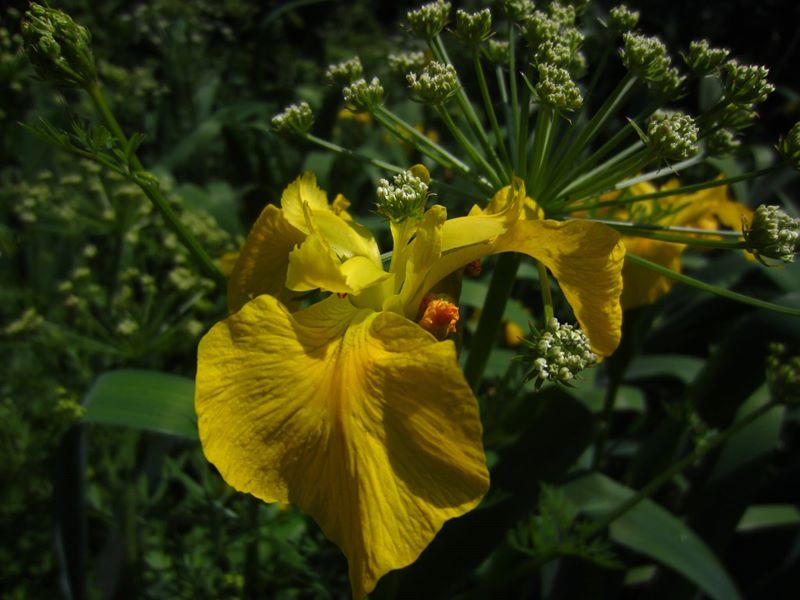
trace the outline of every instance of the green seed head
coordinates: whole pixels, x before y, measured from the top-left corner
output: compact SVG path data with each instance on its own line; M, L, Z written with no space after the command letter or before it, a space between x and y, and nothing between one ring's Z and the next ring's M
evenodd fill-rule
M447 21L451 7L451 4L442 0L437 1L426 4L415 10L409 11L406 16L409 28L413 34L424 39L432 39L441 32Z
M545 63L538 65L539 81L536 86L537 94L542 102L550 105L558 110L575 110L581 107L583 101L580 91L568 72L565 68Z
M800 355L787 356L787 349L784 344L774 343L769 345L769 354L766 360L766 378L773 399L784 404L795 405L800 404Z
M408 84L421 101L428 104L438 105L443 103L458 91L459 83L455 68L451 64L446 65L436 61L432 61L426 66L421 74L411 73L407 75Z
M631 11L626 5L622 4L612 8L609 13L609 20L608 25L611 31L616 35L621 35L634 29L638 23L640 15L639 11Z
M689 68L696 76L701 77L718 71L727 59L729 54L729 50L722 48L717 48L711 47L708 40L703 39L690 42L689 52L684 57L686 63Z
M326 70L325 77L328 82L335 85L345 86L350 84L363 76L363 67L359 57L354 58L335 64L330 65Z
M740 145L740 141L736 139L733 131L726 129L718 129L709 135L706 139L706 150L709 155L714 156L724 156L729 155L736 151Z
M456 14L456 27L455 32L457 37L465 44L472 47L476 47L486 39L491 33L492 16L488 7L474 13L469 13L463 10L459 9Z
M346 103L356 112L371 112L383 102L385 94L379 79L374 77L369 83L363 78L358 79L348 86L343 89L343 96Z
M779 147L781 154L795 169L800 170L800 122L797 122L790 130L787 135L780 140Z
M723 66L723 75L724 97L728 102L738 104L749 104L763 102L775 87L767 81L769 71L766 67L757 65L740 65L736 60L731 60Z
M281 134L296 135L305 135L310 130L314 120L314 115L307 101L299 104L293 104L289 106L282 112L272 118L271 123L274 129Z
M657 37L628 32L623 35L624 46L620 52L624 65L634 74L647 81L657 80L665 76L665 72L671 65L671 60L664 45Z
M756 209L750 228L744 228L743 233L748 250L763 262L762 257L774 259L787 263L794 262L798 238L800 234L800 219L791 217L778 207L773 205L761 205Z
M97 77L96 69L91 47L91 36L89 30L73 21L71 17L64 12L34 3L30 7L21 26L23 43L27 55L41 78L60 85L75 87L85 87L94 83Z
M417 71L422 70L427 63L427 59L425 53L421 51L415 52L404 52L393 54L389 54L388 59L389 67L393 72L404 76L411 71Z
M647 142L649 147L654 150L659 157L669 160L684 160L696 154L698 150L697 142L698 136L698 129L692 117L681 113L673 112L660 112L655 114L649 119L647 130Z

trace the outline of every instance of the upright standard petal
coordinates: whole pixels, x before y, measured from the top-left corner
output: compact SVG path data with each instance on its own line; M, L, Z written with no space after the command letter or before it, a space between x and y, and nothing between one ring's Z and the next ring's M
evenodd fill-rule
M287 221L280 209L272 205L266 205L253 227L234 265L228 281L227 297L229 312L235 312L251 299L261 294L269 294L277 297L287 303L292 294L286 289L285 285L290 253L295 246L303 241L305 235Z
M452 342L439 342L417 325L396 314L360 309L335 296L293 315L271 296L260 296L211 329L199 346L196 397L199 430L204 452L231 486L268 502L292 502L313 516L327 536L341 547L347 556L354 599L368 594L385 572L412 564L445 522L474 508L489 488L477 404L459 369Z

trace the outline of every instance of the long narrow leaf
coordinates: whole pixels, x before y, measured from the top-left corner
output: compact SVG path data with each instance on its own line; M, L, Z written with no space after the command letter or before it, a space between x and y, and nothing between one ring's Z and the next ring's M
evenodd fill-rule
M85 398L86 413L83 419L87 422L124 426L169 434L194 440L198 439L194 401L194 382L190 379L160 372L141 370L119 370L106 373L97 379Z
M652 500L646 499L611 524L610 535L615 542L648 556L677 571L713 598L720 600L738 599L740 596L733 581L717 558L694 532L680 520ZM633 495L634 491L600 474L590 474L567 484L562 489L569 499L584 512L594 517L599 517L608 512Z

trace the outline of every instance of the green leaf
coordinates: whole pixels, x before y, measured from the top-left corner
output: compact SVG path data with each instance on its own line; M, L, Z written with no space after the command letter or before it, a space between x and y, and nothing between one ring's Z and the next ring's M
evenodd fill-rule
M718 559L695 533L679 519L650 499L644 499L636 506L613 522L610 527L610 536L615 542L654 559L677 571L714 599L727 600L741 598L735 585ZM609 512L633 495L634 491L600 474L591 474L571 482L562 488L567 497L590 516L597 518Z
M749 507L741 519L737 527L737 531L749 531L772 527L776 527L795 526L800 525L800 509L793 505L757 505Z
M645 355L634 358L625 374L625 380L632 380L666 376L673 377L685 383L691 382L699 372L705 362L699 358L683 355L665 355Z
M159 432L194 440L198 439L194 401L194 381L184 377L153 371L127 369L107 372L97 379L84 399L86 410L84 421L91 423L123 426Z

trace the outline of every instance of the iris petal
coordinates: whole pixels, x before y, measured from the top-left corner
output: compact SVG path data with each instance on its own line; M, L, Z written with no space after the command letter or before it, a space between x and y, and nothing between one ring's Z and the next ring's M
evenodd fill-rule
M199 346L196 397L199 430L205 454L231 486L269 502L292 502L314 517L327 536L340 546L348 558L353 597L360 598L371 591L382 574L412 563L447 520L473 509L489 487L477 404L459 369L453 342L439 342L417 325L396 314L356 308L335 296L293 315L271 296L260 296L211 329Z
M295 245L303 241L305 235L287 221L280 209L268 204L263 210L253 227L234 265L228 281L227 298L229 311L234 312L251 299L261 294L269 294L277 297L287 303L292 295L285 285L290 253Z

